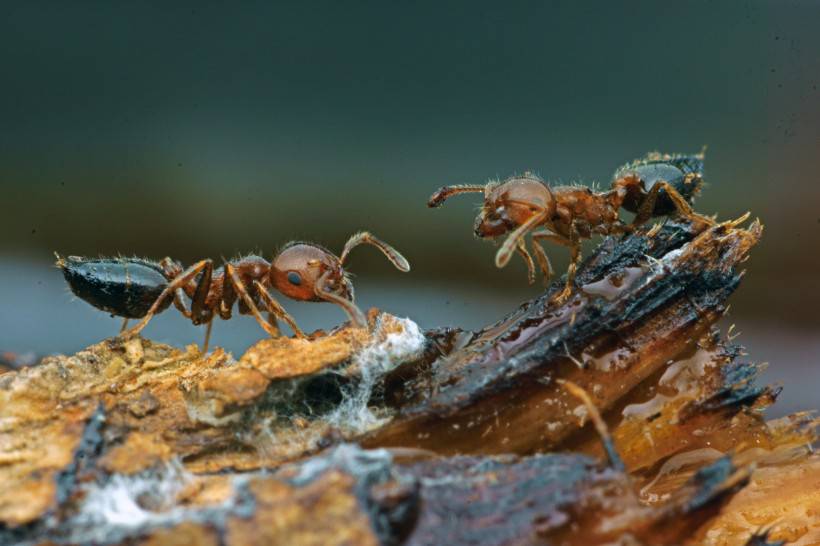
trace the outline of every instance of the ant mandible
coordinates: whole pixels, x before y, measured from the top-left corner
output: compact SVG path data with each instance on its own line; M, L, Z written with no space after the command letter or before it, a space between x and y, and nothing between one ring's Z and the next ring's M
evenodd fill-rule
M715 220L695 213L689 202L702 187L703 153L689 156L652 154L617 170L609 191L596 192L585 186L552 186L530 173L511 177L502 182L490 182L484 185L455 185L442 187L429 198L428 207L438 207L449 197L464 193L484 193L484 204L475 221L474 232L478 238L491 239L510 233L496 254L496 267L505 267L515 251L527 263L530 285L535 281L535 266L526 246L525 235L531 234L533 250L547 286L552 272L550 262L541 244L542 239L570 248L571 258L564 289L554 298L556 302L563 302L570 295L581 256L581 240L591 238L594 234L613 235L630 232L653 217L669 215L675 212L691 221L713 225ZM619 219L620 207L637 214L629 225Z
M126 339L134 337L145 327L153 316L168 308L172 301L177 309L195 325L207 324L203 352L207 351L214 314L225 320L231 318L233 305L237 302L239 314L252 314L261 327L272 336L279 336L277 317L286 322L298 338L306 337L292 317L267 291L271 287L294 300L334 303L342 307L355 327L365 327L367 323L364 315L355 304L353 287L343 266L351 250L360 244L369 244L379 249L398 270L405 272L410 270L410 264L396 249L367 232L359 232L348 239L339 257L319 245L298 241L289 243L269 262L261 257L252 255L229 261L215 271L212 259L202 260L184 270L178 262L165 258L159 263L137 258L108 258L90 259L77 257L57 258L57 263L73 293L93 306L125 319L119 338ZM126 330L127 323L129 318L141 318L140 322ZM263 317L259 309L260 304L268 311L268 321Z

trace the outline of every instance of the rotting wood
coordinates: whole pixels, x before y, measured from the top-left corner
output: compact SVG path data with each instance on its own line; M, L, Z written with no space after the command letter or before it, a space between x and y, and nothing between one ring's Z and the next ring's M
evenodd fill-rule
M47 538L61 544L82 543L93 535L100 544L142 541L146 544L272 544L290 537L289 544L452 543L502 544L517 536L525 543L596 544L631 536L643 544L697 543L744 544L757 529L739 525L722 507L740 505L754 511L761 526L776 525L781 514L753 495L782 479L793 492L789 523L772 529L772 538L814 537L819 517L811 508L816 461L808 456L817 424L809 413L766 424L760 411L775 400L778 391L754 385L759 366L742 360L739 348L722 340L714 328L741 276L740 265L763 231L756 221L744 229L729 223L697 232L685 224L669 223L651 236L644 230L620 239L607 239L578 271L578 291L561 307L549 303L560 282L495 324L475 333L446 329L421 333L413 322L372 311L368 317L373 331L345 327L310 339L264 339L236 360L219 349L204 357L193 346L181 351L138 338L122 344L103 342L70 357L48 357L40 365L0 375L0 544L31 543ZM587 390L608 423L629 476L602 465L600 441L587 424L586 410L557 380L568 380ZM117 523L124 506L114 504L109 514L93 503L125 494L136 523ZM546 455L564 449L577 454Z

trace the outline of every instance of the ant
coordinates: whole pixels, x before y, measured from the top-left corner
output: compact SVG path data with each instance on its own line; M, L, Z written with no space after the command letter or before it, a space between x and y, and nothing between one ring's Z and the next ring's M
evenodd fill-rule
M367 327L366 317L355 304L353 287L343 266L351 250L360 244L369 244L379 249L398 270L408 273L410 264L396 249L366 231L354 234L347 240L340 257L319 245L298 241L287 243L270 262L261 257L252 255L229 261L215 271L212 259L202 260L185 269L177 262L167 258L157 262L136 258L108 258L90 259L72 256L61 258L58 254L56 265L61 269L73 293L90 304L113 315L125 317L119 338L126 339L134 337L143 329L154 315L163 311L173 302L176 308L195 325L207 324L203 352L207 352L214 313L224 320L231 318L233 305L237 302L239 314L252 314L261 327L273 337L280 335L276 318L284 320L299 339L306 337L289 313L270 295L267 288L273 288L294 300L333 303L342 307L355 327ZM140 322L126 330L129 318L141 318ZM258 306L264 306L268 313L268 321L262 316Z
M428 207L439 207L449 197L464 193L484 193L484 201L481 211L475 220L474 233L479 238L490 239L509 234L497 253L495 263L500 268L506 266L515 251L527 264L530 285L535 281L535 266L526 246L525 236L531 233L532 245L546 287L552 273L551 264L541 244L542 239L570 248L571 259L564 288L554 299L559 303L565 301L571 292L581 255L581 240L591 238L594 234L613 235L631 232L654 217L670 215L676 212L691 221L714 225L715 221L694 212L690 202L702 187L703 157L702 153L688 156L652 154L624 166L616 171L610 190L598 192L584 186L551 186L530 172L501 181L492 181L484 185L455 185L442 187L429 198ZM621 208L636 214L630 225L621 221L618 214Z

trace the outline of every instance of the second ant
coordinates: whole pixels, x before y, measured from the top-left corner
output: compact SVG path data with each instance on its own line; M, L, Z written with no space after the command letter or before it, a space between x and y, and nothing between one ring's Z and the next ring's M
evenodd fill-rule
M478 238L491 239L509 234L496 255L495 264L500 268L506 266L514 252L518 253L527 263L530 284L535 281L535 265L526 245L525 237L530 233L534 253L547 285L551 275L551 265L540 241L549 241L569 248L571 257L564 288L555 298L556 303L565 301L571 293L577 268L581 258L581 241L596 235L613 235L627 233L657 216L665 216L675 212L688 220L713 225L714 220L694 212L690 202L702 187L703 153L689 156L651 154L618 170L609 191L596 192L585 186L551 186L531 173L481 185L457 185L441 187L428 200L428 207L438 207L451 196L464 193L484 193L484 204L475 222L474 233ZM619 219L620 208L636 214L629 225Z

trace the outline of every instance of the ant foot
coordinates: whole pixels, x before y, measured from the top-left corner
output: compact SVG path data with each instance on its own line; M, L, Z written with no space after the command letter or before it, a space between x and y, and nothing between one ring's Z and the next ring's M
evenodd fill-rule
M551 303L559 305L564 303L568 299L572 292L572 285L567 284L562 291L555 296L551 299Z
M660 231L662 227L662 223L657 223L646 233L647 237L651 238L657 235L659 231Z

